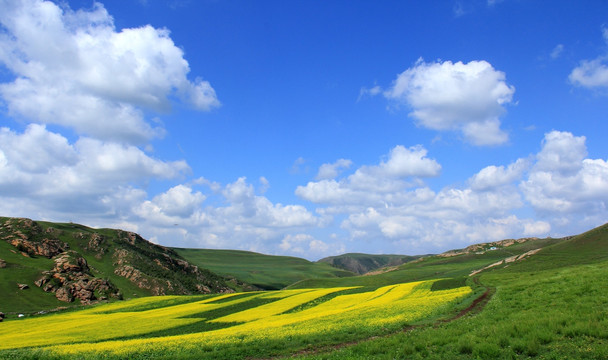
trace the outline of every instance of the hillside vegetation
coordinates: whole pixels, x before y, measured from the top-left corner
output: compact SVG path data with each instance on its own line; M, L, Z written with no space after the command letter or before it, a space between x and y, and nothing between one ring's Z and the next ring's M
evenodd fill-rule
M94 229L71 223L51 223L18 218L0 218L0 275L1 311L8 314L44 311L73 304L88 304L95 301L168 294L185 294L230 292L247 286L238 281L220 276L208 270L191 264L172 250L149 242L132 232L108 229Z
M449 322L438 323L431 327L420 327L415 330L362 342L350 347L336 348L297 357L303 359L472 359L608 359L608 292L605 287L608 276L608 224L585 233L547 246L524 260L491 268L478 274L476 280L496 290L495 294L482 312Z
M303 279L283 290L216 294L149 297L94 306L78 311L6 319L0 327L0 358L29 359L96 359L100 358L161 359L235 359L285 356L304 359L608 359L608 293L605 288L608 277L608 224L576 236L559 239L521 239L481 244L415 260L374 275ZM290 259L266 258L260 254L227 251L223 260L239 254L262 269L272 261L286 261ZM28 259L15 251L16 259ZM250 254L257 260L247 259Z
M336 267L361 275L368 273L372 271L388 267L394 267L420 258L423 256L393 255L374 255L358 253L349 253L341 255L328 257L318 260L319 263L326 263Z
M289 288L323 287L344 286L362 286L385 285L403 282L443 278L450 278L464 280L474 271L513 256L522 255L528 252L565 241L565 239L557 239L547 238L545 239L527 239L521 242L513 241L508 246L498 247L493 246L495 249L491 250L491 246L481 247L474 251L463 250L451 251L443 254L424 257L404 264L390 271L370 276L361 276L338 279L327 278L321 279L309 279L293 284Z
M468 286L432 291L434 280L386 286L374 289L342 288L287 290L208 296L156 297L106 305L75 312L9 322L0 327L0 356L55 358L148 358L237 359L284 354L322 344L330 345L397 331L408 324L445 311L472 293Z
M336 268L324 263L316 263L300 258L285 256L274 256L245 251L231 250L189 249L173 248L175 252L193 264L209 269L218 274L235 277L242 281L267 290L277 290L299 281L310 278L336 278L354 276L354 273Z

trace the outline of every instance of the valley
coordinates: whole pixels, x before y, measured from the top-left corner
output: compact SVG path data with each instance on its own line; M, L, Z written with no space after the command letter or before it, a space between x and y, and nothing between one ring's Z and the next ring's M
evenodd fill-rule
M294 356L301 359L405 359L584 358L595 359L608 357L608 320L605 310L608 300L604 282L608 275L608 224L579 235L556 239L513 239L481 244L436 255L408 256L402 264L395 264L393 256L346 254L340 258L354 269L377 263L362 274L332 265L327 261L311 262L303 259L231 250L173 249L151 244L135 234L109 229L91 229L80 225L37 222L26 219L2 218L0 249L2 285L0 308L6 318L0 324L0 358L112 359L129 358L237 359ZM57 292L84 292L90 283L97 284L88 300L74 295L70 301L61 300ZM140 274L135 279L126 274ZM24 290L18 284L29 285Z

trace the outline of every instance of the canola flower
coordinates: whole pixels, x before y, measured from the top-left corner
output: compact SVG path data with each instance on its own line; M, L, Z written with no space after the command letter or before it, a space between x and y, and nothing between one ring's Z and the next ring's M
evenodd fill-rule
M143 306L153 306L156 300L159 305L168 302L168 297L141 299L140 303L110 305L73 313L23 321L10 322L12 329L0 329L0 349L58 344L44 348L53 354L61 356L78 356L84 354L111 354L122 357L143 353L211 349L224 346L248 346L255 343L279 342L294 338L319 339L333 333L337 334L364 331L372 332L379 328L394 326L402 326L406 323L422 319L437 310L469 295L472 289L467 287L431 292L432 280L385 286L372 291L349 294L339 293L350 288L306 289L225 295L181 304L140 311L128 311ZM119 340L111 339L128 335L144 335L150 332L194 323L203 321L209 324L227 325L218 329L177 335ZM244 305L251 300L272 301L205 321L205 314L217 310ZM329 294L337 295L328 300L313 304L298 311L288 311L316 299L320 299ZM32 327L23 337L10 332L27 329L28 325ZM68 327L66 332L57 333L58 326ZM111 325L117 332L104 329Z

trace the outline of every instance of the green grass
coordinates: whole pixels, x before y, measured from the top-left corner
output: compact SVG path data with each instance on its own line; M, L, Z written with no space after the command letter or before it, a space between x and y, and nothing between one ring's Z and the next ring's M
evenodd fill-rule
M360 275L385 267L396 266L418 259L423 256L394 255L386 254L378 255L358 253L349 253L340 255L327 257L319 260L318 262L327 263L335 267L351 271Z
M496 288L496 293L482 312L472 316L467 316L453 321L415 329L407 332L363 342L352 346L299 357L305 359L496 359L608 359L608 293L606 285L608 280L608 229L604 226L569 240L548 247L529 259L504 268L483 272L480 277L482 283Z
M399 358L416 359L502 359L525 358L556 359L608 359L608 316L606 309L608 298L605 281L608 277L608 261L590 265L580 265L558 270L553 269L536 272L511 272L507 269L494 272L482 276L482 282L497 287L497 292L484 311L474 316L466 317L447 323L421 328L387 337L364 342L354 346L324 353L300 357L308 359L364 359L368 358L385 359Z
M384 285L430 279L440 279L429 286L431 291L440 291L475 284L468 274L510 256L521 254L539 247L544 248L536 254L519 262L499 266L482 272L474 278L482 284L495 290L494 295L482 310L447 322L435 320L450 318L473 302L474 295L413 323L403 323L383 329L366 330L345 326L343 331L316 337L286 337L280 341L251 342L244 345L239 338L229 345L182 349L179 353L150 352L133 354L134 358L264 358L272 356L289 356L302 351L296 358L307 359L608 359L608 224L570 239L541 239L478 254L468 254L445 258L434 256L400 266L398 270L371 276L338 277L334 274L327 275L301 258L275 257L240 251L207 251L176 249L180 255L202 267L214 268L219 273L230 274L243 280L248 276L259 284L271 287L290 282L298 274L304 278L289 288L323 288L343 286L364 286L330 294L302 303L284 312L288 314L306 311L337 296L369 291ZM227 314L254 308L275 301L272 297L265 299L256 298L256 293L237 294L243 301L219 309L189 315L202 321L148 332L143 338L194 332L199 329L212 330L236 326L240 323L204 323L209 319L217 319ZM46 358L49 354L33 349L2 351L0 358ZM4 255L9 245L0 243L1 258L13 265L21 254ZM144 300L138 305L120 310L128 313L152 309ZM164 299L163 306L178 306L187 302L183 297ZM477 297L483 292L483 287L475 287L474 292ZM217 303L233 301L219 297ZM83 358L97 358L101 355L90 355ZM405 332L400 330L411 325L411 329ZM23 269L21 276L26 277L28 272ZM139 338L132 335L123 339Z
M28 236L30 241L38 242L45 238L55 239L68 244L68 248L75 251L86 260L92 276L108 280L117 288L124 299L148 296L153 294L152 290L138 287L134 282L115 273L117 260L114 252L119 249L128 252L126 259L128 264L141 272L140 280L149 287L156 286L166 293L198 293L197 285L202 284L213 290L234 287L240 289L247 285L229 283L223 278L210 272L203 267L199 267L199 276L193 274L191 266L188 271L178 265L179 256L170 250L140 239L133 242L127 239L126 232L110 229L94 229L79 224L36 221L30 229L21 219L0 217L0 227L8 222ZM4 241L0 241L0 258L6 262L6 267L0 270L0 311L12 316L18 313L29 315L59 307L80 306L79 300L69 303L57 300L54 293L46 293L35 285L35 281L41 277L43 272L51 270L54 266L54 261L43 256L24 257L17 248ZM100 251L89 248L89 236L95 233L103 237ZM11 233L7 228L1 228L0 236L5 237ZM16 283L28 284L29 290L19 290ZM171 281L172 287L167 286L167 281ZM45 232L51 228L55 229L49 233Z
M22 321L13 321L0 328L0 358L18 358L22 359L49 358L61 354L67 358L89 359L104 358L118 359L127 358L141 358L236 359L282 355L322 345L333 346L341 343L398 331L409 322L416 322L448 312L462 300L470 296L470 290L465 287L439 293L429 292L432 282L405 284L378 289L318 289L257 292L214 296L176 296L154 297L104 305L66 314L58 314Z
M380 274L367 276L359 276L347 278L321 278L309 279L293 284L289 288L327 287L344 286L375 286L386 285L404 282L443 278L461 278L468 275L474 270L480 269L488 265L514 255L518 255L537 248L549 246L562 242L562 239L540 239L514 245L501 249L487 251L482 254L472 253L449 257L431 256L401 265L396 270Z
M210 270L218 274L226 276L232 276L242 281L267 290L277 290L299 281L311 278L337 278L353 276L353 273L335 268L328 264L311 262L301 258L285 256L274 256L245 251L228 250L191 249L173 248L177 253L191 263Z
M65 305L64 303L46 293L41 289L33 284L40 277L40 273L53 267L53 260L44 258L32 258L23 256L16 248L4 241L0 241L0 256L6 263L6 268L0 269L0 311L4 312L12 315L17 312L36 312L42 309L46 310ZM27 284L30 288L25 290L20 290L17 285L18 283Z

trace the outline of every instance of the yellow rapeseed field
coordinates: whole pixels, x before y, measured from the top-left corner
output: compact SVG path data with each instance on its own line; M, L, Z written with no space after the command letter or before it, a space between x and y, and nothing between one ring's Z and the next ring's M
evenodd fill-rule
M332 333L340 334L369 329L370 333L381 327L401 325L424 318L440 308L469 295L472 290L468 287L437 291L429 291L434 280L385 286L372 291L343 294L339 292L355 288L330 288L290 290L232 294L204 298L192 296L192 301L183 301L176 305L164 306L176 297L153 297L105 305L80 311L4 323L0 329L0 349L11 349L27 347L41 347L55 355L106 354L127 357L131 354L157 352L187 351L203 347L209 348L281 341L293 338L319 338ZM191 324L187 333L177 333L167 336L150 336L145 334ZM296 311L290 311L304 304L311 304ZM237 309L233 312L219 313L231 309ZM218 325L210 329L208 325ZM130 339L115 340L126 337Z

